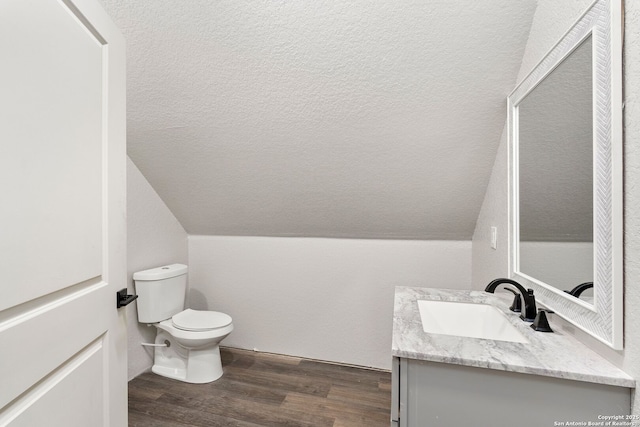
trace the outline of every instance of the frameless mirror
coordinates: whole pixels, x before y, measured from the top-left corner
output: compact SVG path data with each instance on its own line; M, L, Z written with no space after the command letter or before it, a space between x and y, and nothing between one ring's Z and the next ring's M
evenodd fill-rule
M510 275L525 286L533 288L538 300L567 320L615 349L622 349L622 135L621 4L613 0L597 0L509 96L510 240Z

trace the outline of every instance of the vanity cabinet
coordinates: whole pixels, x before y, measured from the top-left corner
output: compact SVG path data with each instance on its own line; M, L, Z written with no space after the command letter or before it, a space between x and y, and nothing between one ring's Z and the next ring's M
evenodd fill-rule
M484 427L532 427L573 425L568 422L604 422L603 416L622 415L629 414L631 399L631 388L542 376L398 357L394 357L392 369L392 404L391 427L465 426Z
M631 393L637 383L633 378L559 328L553 333L536 332L509 309L510 298L481 291L407 287L396 287L394 306L392 345L392 402L391 427L467 426L482 427L533 427L589 425L640 425L640 421L623 418L631 411ZM420 301L432 301L489 305L499 311L504 317L524 338L524 342L476 338L425 331L420 310ZM618 415L626 424L605 423ZM429 317L423 321L435 321Z

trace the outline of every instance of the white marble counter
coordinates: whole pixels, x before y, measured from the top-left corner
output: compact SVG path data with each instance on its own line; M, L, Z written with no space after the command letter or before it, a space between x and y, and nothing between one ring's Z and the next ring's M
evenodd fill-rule
M530 324L519 319L519 314L511 312L508 308L511 299L506 300L496 295L480 291L400 287L396 287L395 294L393 326L392 351L393 356L414 359L554 377L595 383L635 388L635 380L574 338L559 331L552 333L537 332L530 328ZM484 303L493 305L502 311L510 319L512 324L528 339L529 343L520 343L425 333L422 327L417 300L432 300ZM553 329L553 315L549 321Z

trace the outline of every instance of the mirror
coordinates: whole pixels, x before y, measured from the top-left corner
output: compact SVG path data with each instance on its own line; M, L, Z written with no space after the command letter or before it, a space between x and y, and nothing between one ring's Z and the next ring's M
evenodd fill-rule
M622 98L621 7L618 1L597 0L508 97L510 198L509 202L510 234L510 275L526 287L533 288L537 300L567 320L613 348L622 349Z
M593 136L592 127L593 107L592 76L592 35L585 40L518 103L519 187L519 271L558 289L569 292L580 284L593 281ZM593 302L593 293L583 292L578 296L587 301Z

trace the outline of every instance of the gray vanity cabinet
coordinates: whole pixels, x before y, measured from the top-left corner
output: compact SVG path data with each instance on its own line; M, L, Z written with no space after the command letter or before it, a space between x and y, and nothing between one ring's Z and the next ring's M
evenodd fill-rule
M593 422L606 421L603 417L628 415L630 408L630 388L528 374L394 357L392 369L392 404L391 427L469 426L480 427L532 427L572 425L568 422Z

